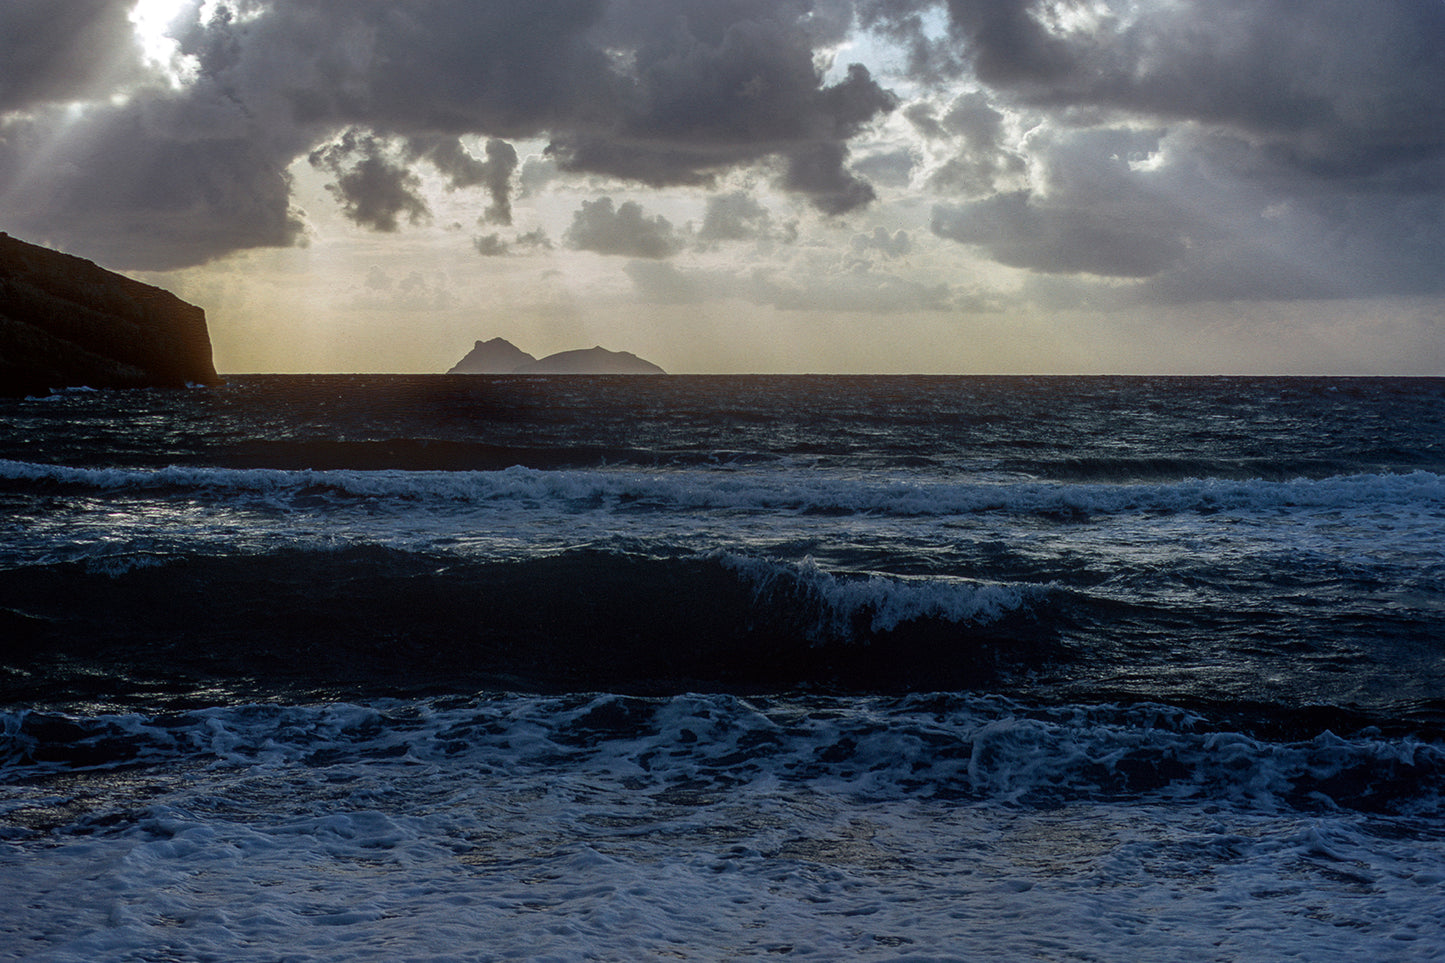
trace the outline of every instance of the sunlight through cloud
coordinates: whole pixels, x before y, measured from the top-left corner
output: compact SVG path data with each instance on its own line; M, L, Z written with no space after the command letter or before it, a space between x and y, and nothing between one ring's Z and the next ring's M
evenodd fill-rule
M194 58L183 55L176 40L172 35L173 27L179 19L189 11L194 11L194 4L189 0L137 0L129 18L134 26L136 38L147 64L161 74L173 89L179 89L196 80L198 66Z

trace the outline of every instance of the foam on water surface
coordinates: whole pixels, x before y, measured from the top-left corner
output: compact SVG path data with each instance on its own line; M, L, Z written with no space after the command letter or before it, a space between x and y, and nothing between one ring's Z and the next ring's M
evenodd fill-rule
M1361 474L1287 480L1194 478L1152 483L1104 482L1084 483L976 478L966 481L948 481L901 475L891 480L872 474L811 470L805 473L777 469L725 470L674 469L644 473L632 469L559 471L514 467L496 471L300 470L203 468L176 466L160 468L83 468L0 460L0 480L115 491L201 493L268 498L275 502L324 496L400 501L411 504L431 502L553 502L575 506L713 508L767 511L888 513L904 516L996 512L1021 514L1260 511L1303 508L1330 509L1409 503L1438 511L1445 505L1445 478L1424 470L1401 474Z
M706 695L659 700L498 696L471 703L235 707L168 717L7 717L12 779L4 788L0 873L13 897L0 910L0 952L34 959L567 960L791 958L804 959L1360 959L1429 960L1445 939L1445 835L1439 831L1437 797L1404 792L1379 812L1341 806L1316 789L1350 767L1427 766L1438 779L1440 748L1363 736L1271 745L1208 727L1208 721L1169 709L1075 708L1041 716L998 701L961 699L756 701ZM1172 755L1180 769L1155 772L1152 789L1121 797L1080 774L1138 771L1142 760ZM62 740L131 742L130 758L96 765L59 758ZM1211 784L1233 778L1236 796Z

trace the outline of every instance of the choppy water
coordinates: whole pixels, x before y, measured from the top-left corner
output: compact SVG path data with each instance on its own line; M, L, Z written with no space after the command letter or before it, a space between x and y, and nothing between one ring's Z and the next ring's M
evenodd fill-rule
M1445 381L1351 379L250 377L212 391L65 394L0 404L0 721L0 933L0 959L672 959L1427 960L1445 957L1445 537Z

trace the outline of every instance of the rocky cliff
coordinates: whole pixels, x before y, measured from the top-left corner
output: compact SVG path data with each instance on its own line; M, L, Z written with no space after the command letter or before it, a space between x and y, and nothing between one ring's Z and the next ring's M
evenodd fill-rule
M0 232L0 395L40 394L49 389L84 385L96 388L163 387L218 384L204 311L164 290L103 269L90 261L27 243Z

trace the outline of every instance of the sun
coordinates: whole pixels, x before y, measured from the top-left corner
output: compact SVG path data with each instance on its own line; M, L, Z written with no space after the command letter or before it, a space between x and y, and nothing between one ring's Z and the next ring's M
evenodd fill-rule
M195 0L135 0L129 18L134 28L136 40L147 63L159 72L175 87L183 86L192 76L194 64L180 53L178 43L171 35L175 23L188 13L194 17L200 4Z

